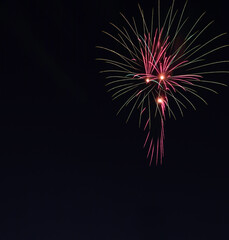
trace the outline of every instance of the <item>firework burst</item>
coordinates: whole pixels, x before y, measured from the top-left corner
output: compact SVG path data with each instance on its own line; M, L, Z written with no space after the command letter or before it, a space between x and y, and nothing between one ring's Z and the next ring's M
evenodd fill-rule
M96 47L107 51L111 54L111 58L97 58L109 64L112 67L100 72L109 74L106 77L108 81L107 85L112 93L113 99L123 98L123 103L118 112L118 113L126 107L131 106L127 118L127 122L134 111L138 111L139 117L139 126L144 129L146 136L144 147L148 147L147 155L150 159L150 165L155 156L156 164L161 163L164 155L164 124L167 116L176 118L174 109L178 109L183 117L183 108L186 108L186 102L195 109L192 99L193 96L198 98L207 104L205 100L199 95L197 90L200 88L216 93L217 92L205 84L215 84L226 85L222 83L205 79L208 74L218 74L229 73L229 71L216 70L206 71L206 67L213 67L229 62L228 60L214 61L205 60L205 57L228 46L228 45L217 46L208 51L206 47L227 33L219 34L200 44L198 41L213 21L204 26L199 30L197 28L205 13L199 17L188 31L186 26L188 19L184 17L187 2L186 2L178 17L178 11L174 11L174 0L170 7L162 24L161 25L160 2L158 0L157 19L154 19L154 9L152 9L152 14L151 23L147 26L143 11L139 5L142 22L142 27L138 28L134 17L130 22L121 12L121 15L126 25L122 29L112 23L111 24L116 31L116 36L104 31L104 33L114 40L116 48L113 49L101 46ZM156 125L155 119L159 119Z

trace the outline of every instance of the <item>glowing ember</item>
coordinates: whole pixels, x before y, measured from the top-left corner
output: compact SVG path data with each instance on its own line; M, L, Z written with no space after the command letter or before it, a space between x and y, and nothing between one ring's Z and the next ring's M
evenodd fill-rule
M159 79L162 80L166 79L165 78L165 76L166 75L163 74L159 75Z
M163 98L159 97L157 100L158 103L161 104L163 103Z

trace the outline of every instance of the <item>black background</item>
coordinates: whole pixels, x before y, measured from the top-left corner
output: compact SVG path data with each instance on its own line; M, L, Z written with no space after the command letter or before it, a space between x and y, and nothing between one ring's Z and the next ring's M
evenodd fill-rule
M228 99L228 88L218 87L219 95L206 93L208 107L198 101L197 112L191 109L185 110L185 116L166 122L165 158L162 166L148 166L149 162L145 157L146 153L142 148L144 136L133 121L126 125L122 116L116 117L117 106L106 91L104 77L98 73L103 66L94 60L102 54L94 46L109 42L100 31L110 29L109 21L122 25L120 11L129 17L138 14L137 1L124 0L118 1L44 1L5 1L0 4L0 141L0 199L0 219L0 240L30 239L121 239L229 239L229 201L228 124L229 120ZM192 19L207 10L205 22L214 18L216 22L210 30L211 34L228 31L228 1L195 1L189 2L186 14ZM140 1L141 7L147 11L157 3L153 1ZM217 56L221 59L228 59L228 50L222 50ZM221 75L215 79L227 83L229 76ZM219 40L218 44L228 44L227 36ZM176 6L179 10L185 1L177 1ZM167 9L170 1L162 1L162 5Z

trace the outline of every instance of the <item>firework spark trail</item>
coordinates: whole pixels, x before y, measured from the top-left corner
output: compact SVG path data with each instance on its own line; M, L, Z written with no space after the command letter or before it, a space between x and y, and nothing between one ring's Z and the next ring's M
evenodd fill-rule
M160 0L158 0L158 26L154 28L154 9L152 12L151 24L149 28L146 23L143 11L139 5L140 14L142 19L142 28L140 32L134 17L132 25L123 14L121 14L130 31L124 27L122 29L111 23L117 32L117 37L104 31L104 33L110 37L121 47L119 52L106 47L99 46L97 47L113 54L113 58L108 59L104 58L97 58L112 66L112 68L100 72L111 74L106 77L109 81L106 85L110 87L109 91L113 91L112 99L126 98L118 113L132 104L130 111L127 117L127 122L136 108L140 111L139 118L139 126L141 127L143 122L143 128L146 133L146 137L143 147L148 146L147 158L150 157L150 166L154 157L157 166L160 158L161 165L164 154L164 146L165 132L164 128L166 115L176 117L171 107L174 102L183 117L182 107L186 108L184 101L188 103L195 109L194 103L189 99L190 95L197 97L205 103L207 102L197 93L197 88L204 89L216 93L216 91L203 85L210 83L226 86L220 82L205 80L204 75L211 74L229 73L229 71L221 70L215 70L207 71L202 69L209 66L213 67L217 65L228 63L228 60L217 60L213 62L206 62L200 65L200 62L205 61L203 58L228 46L229 45L218 46L208 51L205 47L219 38L225 35L225 33L220 34L204 42L204 44L195 44L206 30L213 22L209 23L199 30L196 30L196 27L203 17L205 12L195 21L188 33L184 34L181 33L188 19L183 19L187 3L185 3L180 15L177 20L177 25L175 24L178 11L174 12L174 0L166 15L164 22L161 21L160 6ZM177 45L177 37L182 36L183 41ZM154 118L159 118L159 124L155 124ZM159 134L152 133L159 128ZM192 71L196 69L201 70L197 73ZM128 54L122 53L122 48ZM201 51L205 48L205 52Z
M161 41L161 37L163 30L162 28L160 32L158 37L157 34L157 28L156 30L152 46L151 45L150 33L147 38L145 34L144 45L144 50L143 47L140 48L145 72L134 75L134 77L138 77L140 79L145 79L146 83L148 84L156 80L158 90L159 90L158 98L156 100L158 105L160 105L161 116L161 122L160 120L161 127L161 131L159 139L157 140L156 157L156 165L158 162L158 157L160 157L160 163L162 163L162 159L164 152L164 129L165 113L166 107L168 100L167 96L167 92L170 91L176 92L176 87L180 87L182 90L186 91L185 87L177 82L181 82L192 85L192 81L191 83L190 80L198 80L202 77L199 75L187 75L171 76L172 72L179 66L183 64L188 62L188 60L181 61L174 66L172 64L175 56L166 56L166 51L170 43L168 41L169 37L168 36L162 44ZM148 152L147 157L148 159L150 152L151 148L152 148L152 152L150 161L150 165L153 157L154 149L152 146L153 138L150 143ZM149 117L146 123L144 129L145 131L149 123L150 119ZM149 136L148 134L144 146L145 146ZM164 96L164 98L160 96L160 91ZM139 39L140 43L143 42Z

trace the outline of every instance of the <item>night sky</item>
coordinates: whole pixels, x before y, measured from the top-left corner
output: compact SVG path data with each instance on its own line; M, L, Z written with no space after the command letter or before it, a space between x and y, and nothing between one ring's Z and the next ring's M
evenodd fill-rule
M162 166L149 165L143 145L145 136L134 119L125 125L125 112L117 117L118 104L112 100L105 86L105 77L98 72L105 66L94 59L105 55L94 46L112 43L101 31L111 30L110 21L122 26L120 11L129 17L138 15L137 2L147 11L157 4L155 0L136 1L132 0L117 0L73 1L53 0L45 1L1 1L0 6L0 198L0 240L7 240L122 240L163 239L202 240L229 240L229 169L228 144L229 128L228 87L216 87L220 94L201 92L208 102L208 106L196 100L197 110L186 109L182 118L177 111L177 120L170 119L166 123L165 157ZM224 0L213 1L203 0L191 0L185 15L192 19L207 11L204 23L214 19L215 23L209 31L207 37L229 31L228 1ZM229 50L225 49L215 55L221 60L228 59ZM228 83L229 75L216 75L215 80ZM218 45L229 44L229 35L217 41ZM177 1L176 7L180 9L185 1ZM162 5L168 8L168 1L162 1Z

